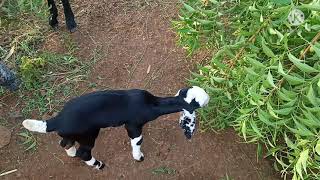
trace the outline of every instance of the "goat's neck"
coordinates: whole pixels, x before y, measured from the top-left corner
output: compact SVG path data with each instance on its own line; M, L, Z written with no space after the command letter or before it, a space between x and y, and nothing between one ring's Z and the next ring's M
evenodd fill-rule
M177 112L181 112L185 107L186 106L186 102L177 97L160 97L157 99L157 103L156 110L158 112L159 116L163 115Z

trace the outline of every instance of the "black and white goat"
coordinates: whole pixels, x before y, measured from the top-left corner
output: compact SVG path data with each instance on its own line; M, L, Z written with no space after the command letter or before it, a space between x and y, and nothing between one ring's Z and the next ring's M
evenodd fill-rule
M75 21L73 12L69 2L69 0L61 0L64 10L64 12L66 24L67 27L70 32L75 32L76 30L77 25ZM58 16L58 12L57 8L55 4L55 0L47 0L49 8L50 14L49 21L49 25L50 23L51 27L56 28L58 27L58 22L57 18Z
M202 89L196 86L192 86L194 87L182 89L173 97L158 97L153 95L147 91L138 89L124 90L113 90L93 92L73 99L66 103L62 111L56 116L46 121L32 120L28 119L23 121L23 125L27 130L43 133L55 131L62 137L60 144L66 151L69 156L76 157L80 157L88 165L100 169L104 168L104 163L98 161L91 155L91 151L94 145L99 132L100 128L113 127L124 125L131 140L132 152L133 158L138 161L144 161L144 156L140 149L143 140L142 135L142 129L144 124L157 118L162 115L178 112L181 112L180 123L185 131L184 132L187 138L191 138L195 128L195 110L206 105L209 100L208 94ZM78 149L74 146L77 141L80 145Z

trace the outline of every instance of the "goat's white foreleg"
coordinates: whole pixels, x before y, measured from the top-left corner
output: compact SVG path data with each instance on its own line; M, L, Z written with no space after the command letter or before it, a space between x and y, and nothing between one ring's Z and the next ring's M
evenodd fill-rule
M142 161L144 160L144 156L142 152L141 151L141 145L143 141L143 138L141 134L140 136L135 138L131 139L132 153L134 159L138 161Z

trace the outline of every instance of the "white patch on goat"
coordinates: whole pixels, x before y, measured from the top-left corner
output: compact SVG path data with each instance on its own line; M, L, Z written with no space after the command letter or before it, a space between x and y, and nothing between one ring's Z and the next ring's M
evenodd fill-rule
M179 96L179 94L181 90L179 90L175 96L175 97Z
M31 131L33 131L42 133L46 133L47 131L46 132L47 127L47 123L44 121L35 120L31 119L27 119L22 122L22 123L25 128Z
M93 156L89 161L85 161L86 164L90 166L93 166L96 160Z
M137 145L138 142L142 139L142 135L139 136L139 137L132 139L131 138L132 154L134 159L138 161L139 161L142 159L140 158L144 156L142 152L141 151L141 145Z
M66 152L68 156L73 157L77 156L76 155L76 151L77 151L75 146L70 147L69 149L65 149Z
M191 103L192 100L195 99L195 101L199 103L200 107L202 107L208 104L210 98L208 94L201 88L197 86L194 86L188 90L187 93L186 98L183 99L188 103Z
M191 120L191 123L192 121L193 123L196 116L194 111L192 114L188 111L184 109L183 108L183 112L182 110L180 117L179 122L180 123L184 120L186 116Z

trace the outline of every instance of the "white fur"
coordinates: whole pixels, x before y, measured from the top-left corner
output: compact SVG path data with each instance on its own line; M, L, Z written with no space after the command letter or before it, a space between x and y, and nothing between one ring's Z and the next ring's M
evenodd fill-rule
M73 157L77 156L76 155L76 151L77 151L75 146L70 147L69 149L65 149L66 152L68 156Z
M89 161L85 161L86 164L90 166L94 166L94 164L96 160L93 156ZM100 168L103 164L100 160L99 162L98 160L99 164L95 166L96 169L100 169Z
M47 123L44 121L35 120L31 119L27 119L22 122L22 123L25 128L31 131L33 131L42 133L46 133L47 131L46 132L47 127Z
M181 90L179 90L175 96L175 97L179 96L179 94Z
M183 121L185 116L189 117L190 120L191 118L191 123L192 121L193 123L196 116L195 111L191 114L192 113L188 113L190 112L184 109L183 110L180 114L179 124L180 122L181 124L182 119Z
M134 159L140 161L141 157L143 157L144 156L142 152L141 151L141 145L137 145L138 142L142 139L142 135L139 136L139 137L132 139L131 138L132 154Z
M187 91L187 95L184 99L187 103L191 103L192 100L195 99L195 101L199 103L200 107L203 107L208 104L210 98L208 94L201 88L197 86L194 86Z
M96 160L93 156L91 159L92 160L86 161L85 162L86 164L90 166L93 166Z

